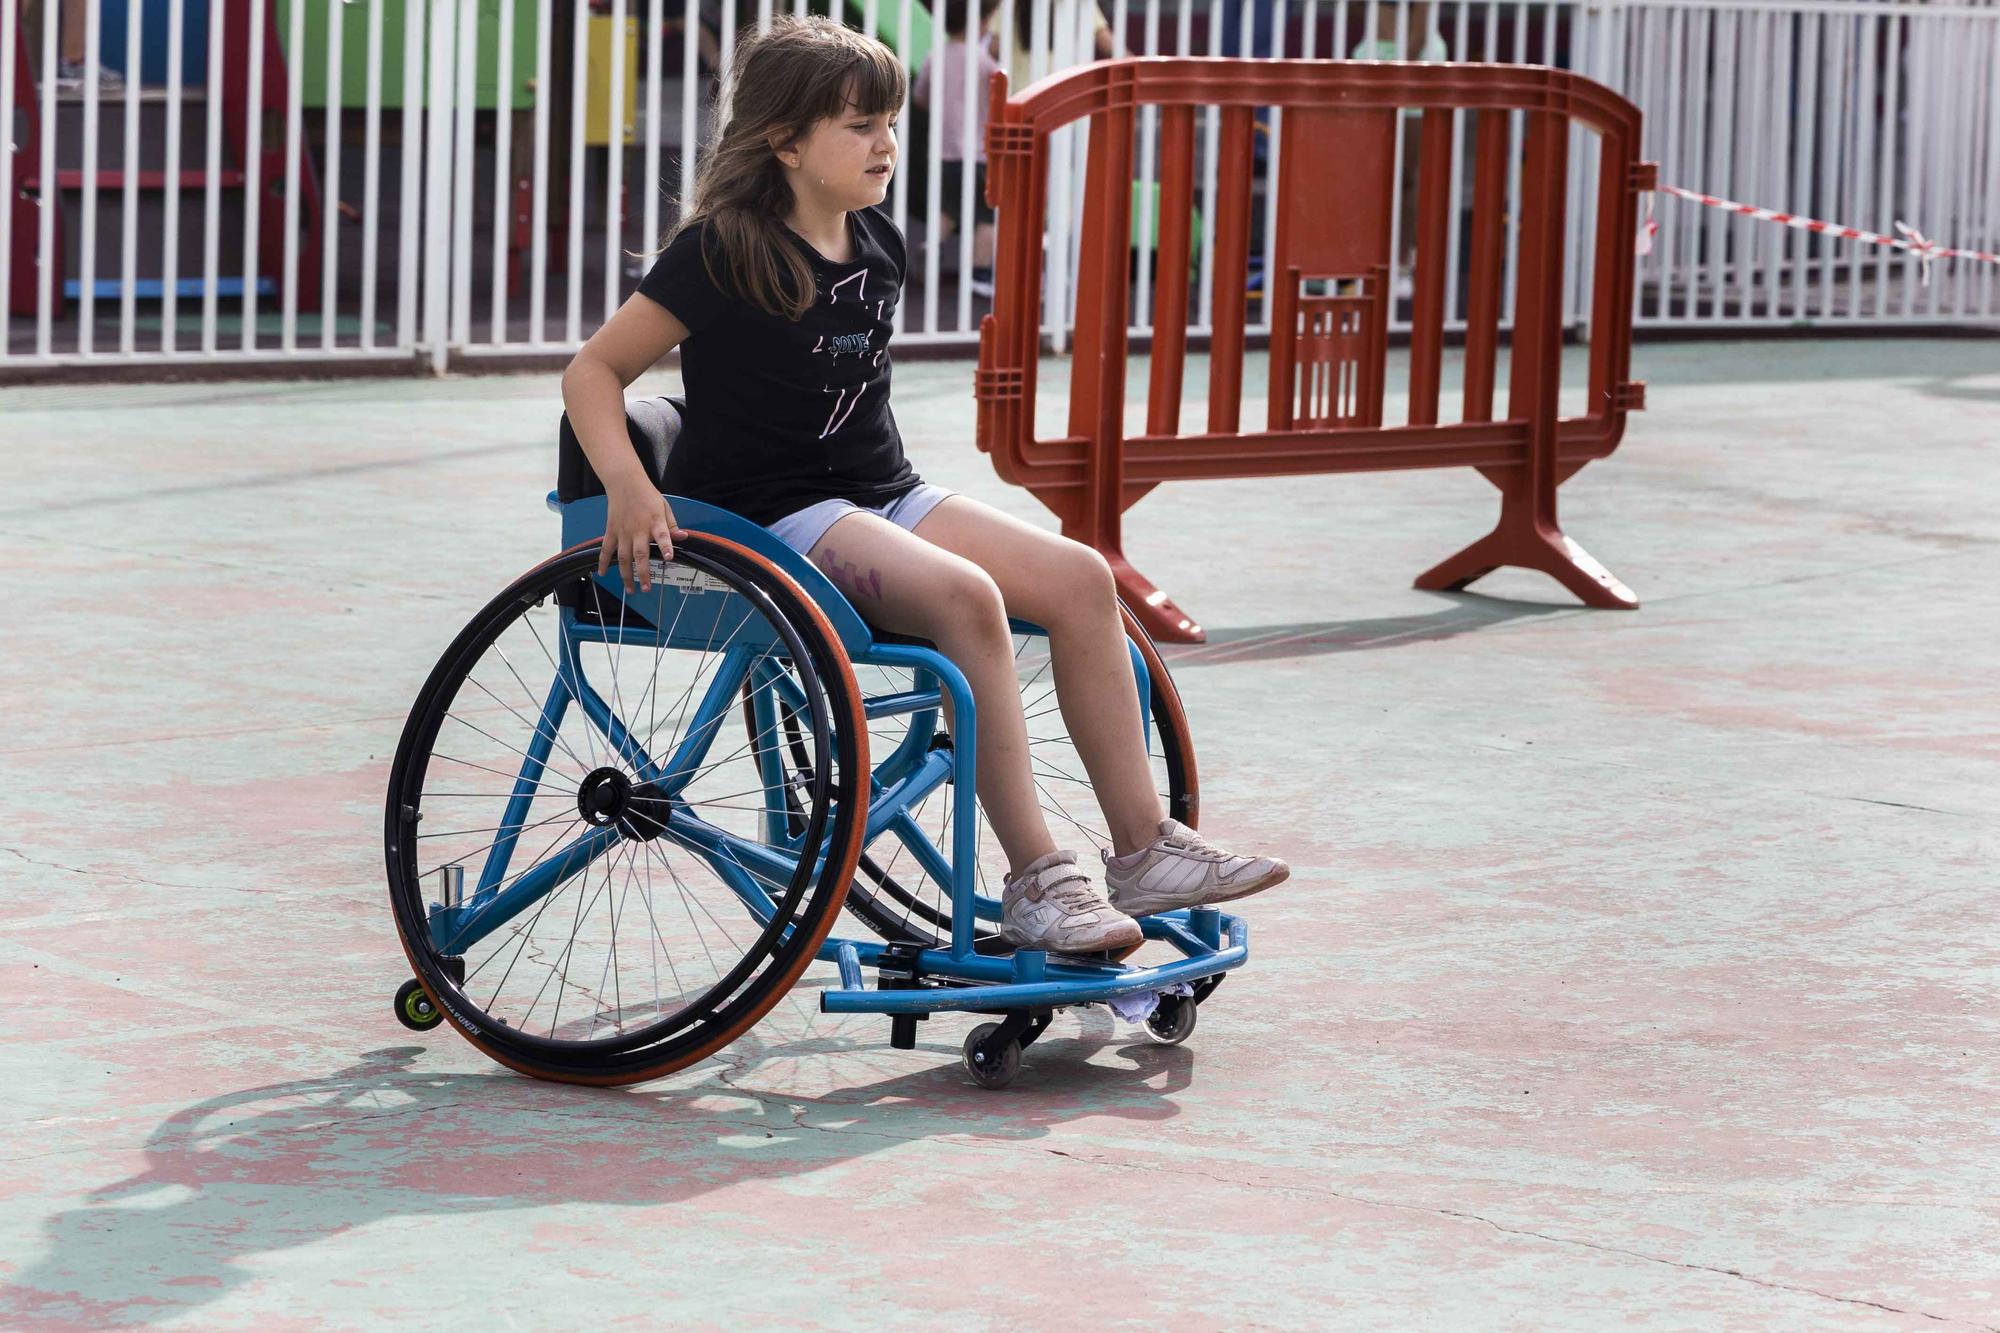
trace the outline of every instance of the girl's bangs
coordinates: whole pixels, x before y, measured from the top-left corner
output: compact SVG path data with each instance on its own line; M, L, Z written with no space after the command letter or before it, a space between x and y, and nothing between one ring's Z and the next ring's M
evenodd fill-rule
M894 55L880 43L870 40L840 85L842 104L826 113L835 117L846 113L846 104L852 104L860 114L869 116L886 113L897 113L902 109L906 88L903 68Z

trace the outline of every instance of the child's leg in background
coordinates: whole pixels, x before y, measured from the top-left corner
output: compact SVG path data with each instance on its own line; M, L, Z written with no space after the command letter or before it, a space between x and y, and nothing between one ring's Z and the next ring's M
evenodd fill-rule
M996 234L995 225L995 211L987 204L988 172L986 162L980 161L975 168L975 225L973 243L975 268L990 272L994 259Z

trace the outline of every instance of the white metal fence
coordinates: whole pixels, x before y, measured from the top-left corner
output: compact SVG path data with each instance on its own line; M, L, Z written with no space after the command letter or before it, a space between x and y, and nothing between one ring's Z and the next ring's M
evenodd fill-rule
M1695 0L1638 0L1598 15L1593 76L1620 88L1646 111L1646 153L1659 161L1662 180L1747 202L1887 233L1902 219L1944 243L1991 251L2000 232L2000 12L1989 3L1886 4L1857 0L1794 0L1790 3L1738 7ZM1938 262L1926 283L1923 264L1913 255L1821 237L1661 197L1657 244L1641 264L1637 322L1648 327L1985 322L1997 319L1994 265L1956 259Z
M81 44L86 75L73 91L50 76L79 35L59 32L58 0L32 5L40 23L24 26L22 0L0 0L0 306L8 316L0 366L395 358L441 370L455 361L565 352L622 301L684 206L714 117L711 90L741 28L770 22L772 0L91 0ZM999 64L1036 79L1112 48L1123 53L1521 61L1570 67L1624 91L1646 111L1647 150L1671 183L1885 231L1899 218L1948 243L1992 249L2000 223L2000 9L1990 0L1941 5L1890 0L1389 0L1002 0L992 18ZM1992 267L1948 260L1927 281L1917 259L1735 218L1662 197L1657 245L1641 262L1640 324L1718 328L1800 323L1981 323L1996 320ZM955 79L963 137L950 146L928 128L939 108L910 108L888 206L912 243L912 290L898 311L900 341L970 346L988 302L974 284L976 229L944 223L974 215L972 172L945 198L945 160L977 156L976 74ZM1059 345L1064 335L1086 129L1065 129L1051 169L1046 326ZM919 0L840 0L843 19L883 37L917 67L945 35ZM1592 157L1572 152L1570 320L1586 315ZM1250 289L1255 300L1274 233L1278 110L1260 135ZM1470 198L1464 125L1453 138L1447 322L1463 323L1461 211ZM1134 236L1150 252L1157 123L1141 116ZM1204 332L1218 280L1207 228L1198 228L1200 270L1187 320ZM1217 117L1207 117L1196 205L1214 217ZM1135 332L1153 322L1150 268L1135 270ZM1393 209L1395 262L1407 273L1409 208ZM100 88L91 67L122 69L125 89ZM777 12L823 11L830 0L779 0Z

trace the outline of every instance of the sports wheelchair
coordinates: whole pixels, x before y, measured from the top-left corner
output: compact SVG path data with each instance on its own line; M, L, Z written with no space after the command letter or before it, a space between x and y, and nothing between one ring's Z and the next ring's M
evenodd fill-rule
M763 528L725 510L676 497L670 503L686 538L652 564L650 592L596 573L607 503L564 418L557 492L564 549L502 590L451 641L413 704L394 759L385 811L387 870L394 919L414 976L394 997L398 1020L420 1031L447 1021L490 1058L526 1074L574 1083L619 1084L656 1078L717 1053L784 999L810 962L834 963L838 982L816 992L820 1012L888 1014L894 1047L913 1048L917 1023L947 1010L992 1016L964 1038L963 1064L980 1086L1005 1087L1057 1008L1105 1003L1169 1044L1190 1035L1198 1007L1248 954L1246 922L1208 907L1144 917L1144 936L1173 951L1157 962L1012 949L998 935L1003 858L974 798L976 706L962 673L929 643L873 631L825 575ZM1035 782L1052 830L1084 855L1111 842L1055 698L1045 634L1018 621L1013 630ZM1154 645L1127 612L1129 648L1153 771L1168 814L1192 826L1198 817L1195 756L1178 696ZM657 480L681 420L675 399L629 402L632 445ZM843 907L858 932L832 933Z

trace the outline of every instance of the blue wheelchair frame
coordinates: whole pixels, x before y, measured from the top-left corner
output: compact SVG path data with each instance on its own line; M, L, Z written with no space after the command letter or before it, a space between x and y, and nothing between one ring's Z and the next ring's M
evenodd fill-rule
M911 727L888 757L873 761L863 848L885 833L898 837L937 883L951 886L952 932L949 948L915 949L878 940L827 937L816 958L837 965L840 984L820 992L822 1012L900 1015L897 1045L912 1017L943 1011L1033 1013L1210 981L1248 961L1248 927L1244 919L1208 907L1161 913L1140 920L1146 938L1171 943L1184 956L1170 963L1138 966L1023 950L997 956L976 951L974 922L999 920L1000 904L975 892L977 801L954 802L948 858L920 827L910 809L944 783L975 792L976 709L961 671L932 646L878 640L841 592L818 569L764 528L728 511L685 498L669 497L679 525L741 544L780 568L820 607L852 663L911 669L914 689L864 699L866 718L910 716ZM728 638L753 620L737 594L690 590L669 594L675 617L665 637L697 646L722 634L729 643L679 744L665 759L650 755L586 677L577 649L583 642L659 644L662 630L595 623L564 607L560 661L500 825L502 830L460 905L433 904L428 926L437 951L455 955L518 916L622 840L616 825L587 830L556 855L507 884L508 864L566 710L577 706L631 772L671 797L697 770L707 744L734 713L747 681L758 734L775 727L779 704L805 705L789 674L761 664L781 642ZM757 758L765 785L766 842L746 841L672 805L665 835L703 856L765 930L772 929L780 911L761 879L786 884L809 849L790 834L782 755L766 749ZM564 549L601 537L606 523L605 496L561 503L552 492L547 503L561 518ZM948 695L958 718L951 745L932 746L942 701ZM1132 656L1146 725L1149 670L1135 646ZM614 574L596 582L622 605L624 590ZM862 971L882 968L882 986L869 987ZM1042 635L1040 628L1015 621L1016 632Z

